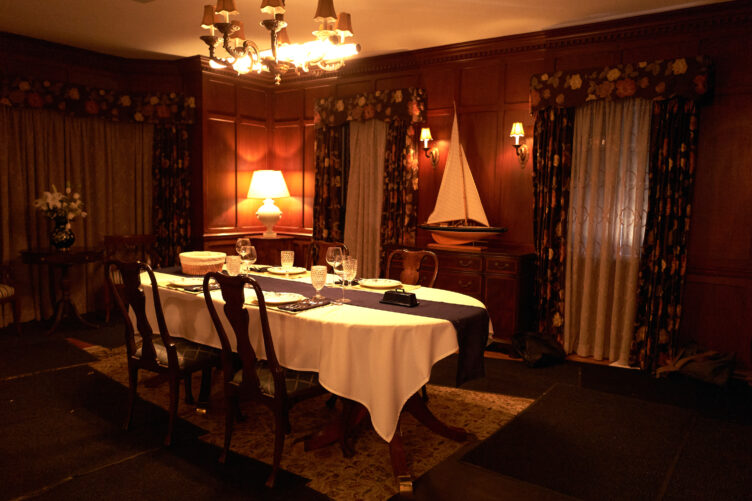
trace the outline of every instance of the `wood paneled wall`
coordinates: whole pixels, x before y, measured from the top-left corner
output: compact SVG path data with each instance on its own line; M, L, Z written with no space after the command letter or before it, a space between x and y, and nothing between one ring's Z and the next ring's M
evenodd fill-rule
M494 245L532 248L532 160L521 169L508 134L514 121L523 121L531 147L534 118L528 112L528 85L531 74L702 54L712 57L715 68L714 95L702 108L700 120L700 141L681 335L710 348L736 352L744 365L751 366L752 336L752 147L748 141L752 127L752 17L750 2L733 2L663 14L435 48L350 62L338 75L317 78L285 76L281 86L267 88L268 121L255 116L259 130L243 148L256 151L262 166L283 169L293 197L281 204L284 214L280 229L298 233L310 232L312 222L313 176L313 101L320 96L345 96L382 89L415 86L427 88L428 122L441 153L436 169L421 153L420 162L419 221L424 221L433 208L444 167L454 105L458 111L461 140L491 224L509 229ZM240 200L247 183L245 170L239 168L235 186L227 179L211 190L238 194L238 215L233 215L232 203L214 200L207 230L229 230L234 217L245 222L235 230L252 226L254 217L245 220L248 201ZM220 141L232 134L230 126L216 125ZM265 124L268 135L266 150L259 138ZM421 231L419 243L426 243L430 238Z

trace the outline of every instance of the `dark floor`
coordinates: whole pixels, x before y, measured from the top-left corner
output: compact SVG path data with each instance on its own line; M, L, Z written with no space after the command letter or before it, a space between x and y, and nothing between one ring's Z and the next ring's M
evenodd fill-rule
M206 451L210 446L196 439L202 430L182 421L177 430L175 447L164 449L156 427L136 426L136 432L123 433L121 425L126 400L125 388L87 368L94 357L76 347L86 343L112 348L122 343L122 327L115 321L98 329L83 329L68 321L54 334L45 336L43 324L25 323L22 337L8 328L0 331L0 499L327 499L305 486L308 480L286 472L273 491L262 486L269 467L250 458L239 458L228 469L215 464L216 451ZM736 485L744 485L752 463L752 452L744 445L752 443L752 400L748 386L735 384L723 389L679 377L657 381L636 371L569 362L546 368L530 369L518 361L486 359L486 377L465 384L464 388L538 399L530 408L486 441L468 445L415 481L415 499L612 499L625 497L610 494L607 480L595 485L590 472L577 470L575 460L559 469L553 460L552 472L521 469L521 462L538 447L551 448L541 452L544 457L582 453L582 446L564 447L553 440L549 443L538 437L526 447L524 434L559 427L561 435L578 442L575 410L601 405L628 424L640 419L666 422L656 429L662 440L675 427L667 416L679 423L691 422L695 431L677 435L682 457L667 454L671 475L648 496L657 499L744 499ZM435 365L431 383L453 385L457 363L452 357ZM137 407L136 423L160 419L164 409L146 405ZM688 489L700 480L705 487L726 476L725 489ZM651 464L634 452L641 447L633 446L624 452L637 466ZM579 482L591 482L586 491L568 487ZM633 414L623 414L613 406L620 405ZM556 478L556 471L567 471L567 478ZM605 426L604 436L619 434ZM652 436L649 446L662 451ZM651 454L653 462L662 460L661 454ZM646 482L644 471L634 482ZM609 461L619 461L619 455L609 454ZM603 451L614 449L603 443ZM504 434L513 429L513 438Z

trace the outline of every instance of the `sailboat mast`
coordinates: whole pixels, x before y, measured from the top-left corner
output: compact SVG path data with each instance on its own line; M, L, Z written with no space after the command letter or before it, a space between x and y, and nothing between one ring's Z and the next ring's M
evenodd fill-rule
M464 153L461 142L459 146L462 151L460 158L460 162L462 166L461 173L462 171L462 190L464 213L464 224L467 225L468 223L468 215L469 213L468 208L468 204L466 186L465 172L464 163L466 159Z

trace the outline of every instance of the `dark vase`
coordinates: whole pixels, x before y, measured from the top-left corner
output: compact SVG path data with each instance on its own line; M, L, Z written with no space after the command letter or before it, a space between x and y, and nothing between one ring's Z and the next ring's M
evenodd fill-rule
M74 244L75 240L75 235L71 228L67 228L68 221L66 216L58 216L53 219L55 225L50 234L50 240L51 246L59 250L66 250Z

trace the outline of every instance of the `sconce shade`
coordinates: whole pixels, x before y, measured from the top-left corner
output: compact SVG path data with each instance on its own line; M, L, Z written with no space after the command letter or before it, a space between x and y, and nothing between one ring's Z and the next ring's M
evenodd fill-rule
M289 197L290 195L281 171L277 170L257 170L253 172L247 196L248 198L265 199L269 199L285 197Z
M514 122L510 133L510 137L521 136L519 137L524 137L525 133L524 131L523 124L520 122Z
M285 9L284 0L263 0L261 6L261 12L274 15L279 14L284 14L286 10Z
M237 27L230 37L231 38L238 38L242 40L245 40L245 36L243 22L241 21L234 20L230 22L233 26L237 26Z
M214 24L214 16L215 18L214 6L210 5L205 5L204 7L203 16L202 20L201 27L207 29L211 28Z
M225 13L228 14L239 14L235 6L235 0L217 0L216 9L215 7L215 12L221 14Z
M349 36L353 36L350 14L345 12L341 12L337 19L336 30L340 36L346 37Z
M314 20L320 22L333 22L337 21L337 15L334 8L333 4L333 0L318 0L317 8L315 13Z
M286 28L283 28L277 32L277 41L278 45L289 45L290 43L289 35L288 34Z
M421 141L423 141L425 146L427 146L427 141L429 141L433 140L431 133L430 128L426 127L421 129L420 140Z

